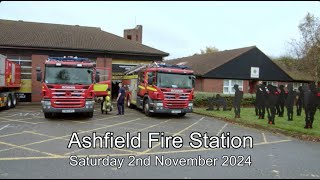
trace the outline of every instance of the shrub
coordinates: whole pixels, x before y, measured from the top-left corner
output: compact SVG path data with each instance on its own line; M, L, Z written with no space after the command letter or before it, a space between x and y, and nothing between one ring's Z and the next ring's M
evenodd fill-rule
M195 93L194 106L199 107L207 107L208 105L208 98L211 97L216 97L217 94L220 94L220 96L225 98L227 102L228 107L232 107L232 103L233 101L234 95L230 94L215 93L203 92L196 91ZM243 105L241 106L249 107L254 105L255 98L255 94L244 94L241 104Z

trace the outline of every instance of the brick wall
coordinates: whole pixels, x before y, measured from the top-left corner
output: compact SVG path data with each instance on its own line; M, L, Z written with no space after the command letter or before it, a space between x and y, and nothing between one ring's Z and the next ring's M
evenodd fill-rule
M218 93L223 93L223 79L209 79L197 78L196 83L195 91L211 92ZM243 83L243 89L244 93L248 93L249 92L248 87L249 89L249 82L248 80L244 80Z
M34 55L36 54L32 55L32 97L31 95L32 102L39 102L41 99L41 93L42 89L41 82L38 82L36 78L36 67L40 66L43 73L44 71L44 66L45 60L49 57L46 55Z

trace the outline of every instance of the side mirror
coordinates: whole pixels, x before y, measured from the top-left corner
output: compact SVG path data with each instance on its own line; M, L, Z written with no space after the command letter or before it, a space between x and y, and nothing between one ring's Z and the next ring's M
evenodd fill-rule
M153 77L149 77L148 80L148 84L151 85L153 84Z
M194 89L196 82L196 77L193 75L189 77L192 81L192 86Z
M38 81L42 81L42 75L41 68L40 67L36 67L36 71L37 75L36 73L37 78L36 76L37 80Z
M37 72L37 81L42 81L42 72L40 71L41 72Z
M95 81L96 83L100 82L100 78L99 73L96 73L95 76Z

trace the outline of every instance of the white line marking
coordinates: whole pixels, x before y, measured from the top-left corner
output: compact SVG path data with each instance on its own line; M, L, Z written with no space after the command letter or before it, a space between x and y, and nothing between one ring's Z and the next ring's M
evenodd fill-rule
M228 124L227 122L219 131L216 135L218 136Z
M263 139L264 142L267 143L266 137L264 133L262 133Z
M0 129L1 130L9 126L11 124L6 124L8 125L4 126L1 128Z

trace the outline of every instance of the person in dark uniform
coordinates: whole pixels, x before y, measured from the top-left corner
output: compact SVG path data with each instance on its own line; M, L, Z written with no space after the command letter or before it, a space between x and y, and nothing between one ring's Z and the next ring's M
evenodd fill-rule
M259 118L257 119L264 119L265 111L265 106L266 96L267 92L266 94L266 89L264 84L260 83L258 86L258 88L256 94L256 103L258 108Z
M239 87L236 83L234 86L235 91L235 95L233 103L234 110L235 114L235 118L240 118L240 109L241 103L243 96L243 91L241 91L240 92Z
M297 116L301 116L301 114L303 103L303 95L304 97L303 92L302 86L299 86L298 91L299 89L299 93L297 93L297 99L296 103L297 111Z
M255 112L256 116L259 116L259 113L257 101L257 97L256 96L254 103L255 108ZM255 87L256 93L258 90L258 84L256 84Z
M267 86L269 94L268 95L268 106L270 113L270 115L268 117L268 124L273 124L274 126L275 122L276 108L276 105L278 101L279 95L279 91L278 93L277 87L270 84Z
M314 116L316 109L316 98L315 89L316 89L314 84L310 84L310 89L307 84L303 86L304 96L303 101L303 105L305 112L305 127L303 128L309 129L307 128L312 128L313 120L314 120Z
M311 83L310 85L309 108L309 117L308 121L306 125L307 125L307 128L312 128L313 123L314 119L314 116L316 112L318 104L317 99L317 89L315 83Z
M284 111L285 100L286 96L284 88L284 85L281 85L279 86L280 92L277 105L277 112L279 117L283 117Z
M288 121L292 121L293 119L293 110L295 95L295 93L293 89L293 85L291 83L289 84L288 85L288 94L285 102L287 110Z
M125 90L123 86L122 88L122 83L119 83L119 91L118 95L117 100L118 114L116 115L124 115L124 104Z

